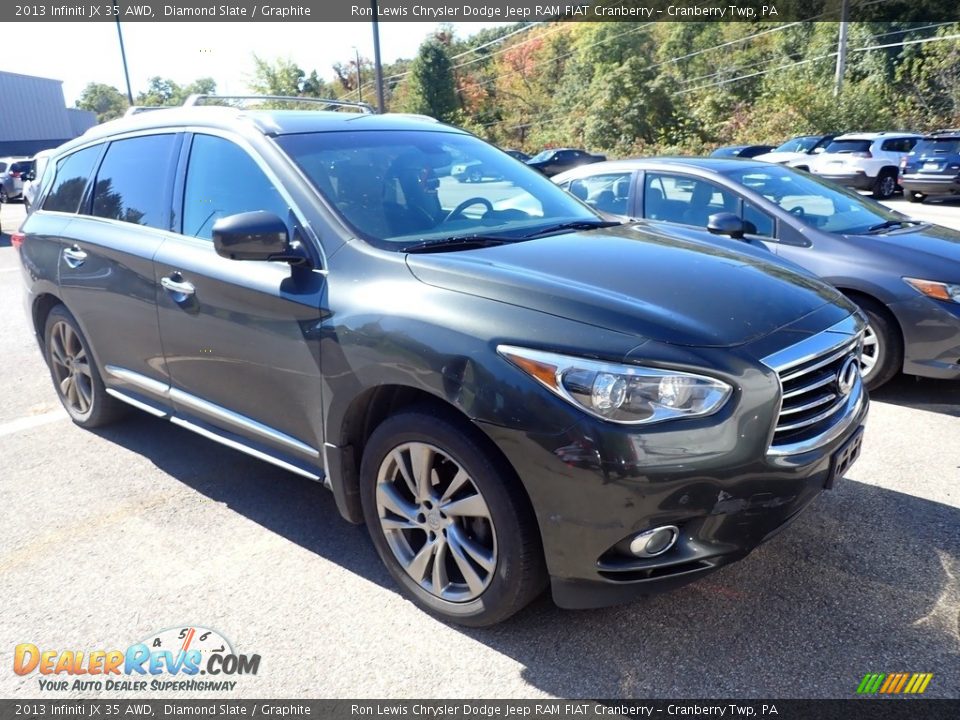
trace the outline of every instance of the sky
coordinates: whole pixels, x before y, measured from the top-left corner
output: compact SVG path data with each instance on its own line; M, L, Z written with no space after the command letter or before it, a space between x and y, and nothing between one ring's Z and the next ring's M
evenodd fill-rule
M136 22L122 25L133 94L146 89L150 77L160 76L184 85L200 77L214 77L220 94L244 94L253 69L252 54L268 60L287 57L308 72L314 69L324 78L331 79L333 63L354 58L354 45L365 58L373 58L372 31L369 23L304 23L292 22L250 23ZM62 80L66 104L71 107L89 81L109 84L126 93L115 23L110 22L46 23L17 23L16 46L30 51L2 53L0 70ZM436 29L437 23L380 22L381 57L385 63L404 57L412 57L423 39ZM468 37L484 28L511 23L453 23L458 37Z

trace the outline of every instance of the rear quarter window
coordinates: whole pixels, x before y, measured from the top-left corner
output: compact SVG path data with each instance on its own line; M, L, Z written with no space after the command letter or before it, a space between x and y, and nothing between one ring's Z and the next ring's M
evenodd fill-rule
M102 150L102 146L93 146L76 152L58 161L54 180L50 192L46 195L42 206L42 210L74 213L78 211L81 200L89 179Z

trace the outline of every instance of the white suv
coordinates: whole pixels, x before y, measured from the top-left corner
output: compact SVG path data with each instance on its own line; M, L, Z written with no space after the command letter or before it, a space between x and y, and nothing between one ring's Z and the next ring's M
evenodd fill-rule
M826 150L810 162L809 171L816 175L859 190L871 190L874 198L883 199L891 197L898 188L898 173L901 158L911 151L914 145L921 139L920 135L909 133L881 132L877 133L854 133L838 136L827 146Z

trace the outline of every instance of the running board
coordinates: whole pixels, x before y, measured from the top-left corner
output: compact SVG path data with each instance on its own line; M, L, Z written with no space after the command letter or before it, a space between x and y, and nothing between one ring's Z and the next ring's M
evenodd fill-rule
M231 438L226 437L199 425L172 415L151 405L112 388L106 388L106 392L111 396L155 417L168 419L172 423L220 444L309 479L322 482L329 487L325 477L309 471Z

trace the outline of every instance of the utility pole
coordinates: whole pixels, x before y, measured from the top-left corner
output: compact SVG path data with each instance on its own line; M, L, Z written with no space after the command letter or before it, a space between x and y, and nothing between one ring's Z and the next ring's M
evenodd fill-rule
M378 22L378 4L377 0L371 0L374 53L376 93L377 99L378 109L380 113L385 113L385 105L380 48Z
M115 17L121 55L126 85L127 94L129 105L133 106L134 102L131 87L125 50L121 27L119 13Z
M354 47L356 60L358 101L361 102L363 101L362 92L362 86L361 63L359 51L355 45Z
M841 10L841 17L839 25L839 32L837 58L835 76L834 95L839 96L841 92L845 70L847 54L848 17L849 13L849 0L843 0Z

